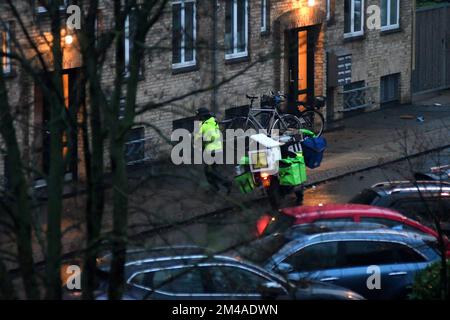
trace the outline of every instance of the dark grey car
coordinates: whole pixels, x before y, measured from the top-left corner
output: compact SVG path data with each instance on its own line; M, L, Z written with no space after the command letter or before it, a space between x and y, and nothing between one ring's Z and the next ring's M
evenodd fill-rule
M298 300L360 300L364 297L349 290L333 285L307 280L296 282L288 281L279 275L252 264L241 261L230 257L200 253L198 254L164 255L157 257L149 254L147 258L127 262L125 267L126 289L124 295L126 299L162 299L171 300L175 299L192 300L236 299L243 300L277 299ZM106 299L106 281L100 285L99 290L103 292L96 299ZM100 273L103 273L106 280L108 269L107 265L100 264ZM135 252L131 255L145 255Z

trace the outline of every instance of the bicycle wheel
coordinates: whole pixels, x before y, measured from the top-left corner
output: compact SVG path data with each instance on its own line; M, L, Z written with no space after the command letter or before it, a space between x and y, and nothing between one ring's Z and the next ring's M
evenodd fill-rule
M249 135L257 133L256 125L254 123L249 117L235 117L227 129L233 132L228 132L224 135L225 139L226 152L232 151L236 161L240 161L240 157L246 154L250 147L250 140ZM255 130L252 134L247 130Z
M245 131L251 129L255 129L256 131L256 126L250 118L241 116L243 117L237 117L233 119L231 123L227 128L228 129L236 130L238 129L242 129Z
M289 114L283 115L280 118L275 121L270 131L272 137L274 135L278 135L280 136L289 131L291 131L294 133L298 133L302 126L300 119L294 115Z
M324 126L324 117L321 112L320 112L316 110L308 110L304 112L303 112L299 118L302 126L302 128L312 131L316 136L321 136L323 132Z

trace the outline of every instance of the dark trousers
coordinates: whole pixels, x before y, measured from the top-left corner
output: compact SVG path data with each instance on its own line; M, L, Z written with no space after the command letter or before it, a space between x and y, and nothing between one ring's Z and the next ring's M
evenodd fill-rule
M225 178L223 176L219 171L218 169L218 165L216 164L213 164L209 165L205 165L204 170L205 175L208 182L211 186L217 190L219 190L221 185L228 189L231 187L231 182Z
M229 190L231 187L231 182L224 177L223 176L220 172L217 163L210 164L212 165L205 164L204 170L205 176L208 182L214 189L219 190L221 185L224 187ZM214 157L216 153L216 151L212 151L210 156Z

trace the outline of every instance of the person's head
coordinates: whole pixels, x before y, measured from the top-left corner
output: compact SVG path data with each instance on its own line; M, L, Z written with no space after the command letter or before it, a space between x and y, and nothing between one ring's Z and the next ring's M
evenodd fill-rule
M196 110L196 115L198 119L202 121L206 120L212 116L211 111L210 113L209 109L203 107Z

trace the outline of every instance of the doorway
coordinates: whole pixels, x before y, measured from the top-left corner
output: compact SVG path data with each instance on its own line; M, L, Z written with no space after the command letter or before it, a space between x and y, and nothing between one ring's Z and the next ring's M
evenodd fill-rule
M78 143L77 116L79 108L79 92L77 83L80 75L79 69L68 69L63 71L61 75L63 88L64 102L68 117L71 124L70 129L64 131L62 136L63 144L62 153L64 158L65 176L65 180L76 180L77 176L78 162ZM50 156L50 135L49 126L51 105L47 97L43 94L42 89L39 84L35 84L35 127L39 129L39 133L35 134L36 144L38 148L38 167L46 176L49 172ZM52 74L42 76L43 82L50 86Z
M314 95L314 60L315 46L320 29L314 26L312 27L288 30L285 35L286 37L288 63L287 65L288 91L288 111L296 113L301 103L310 103L310 102Z

